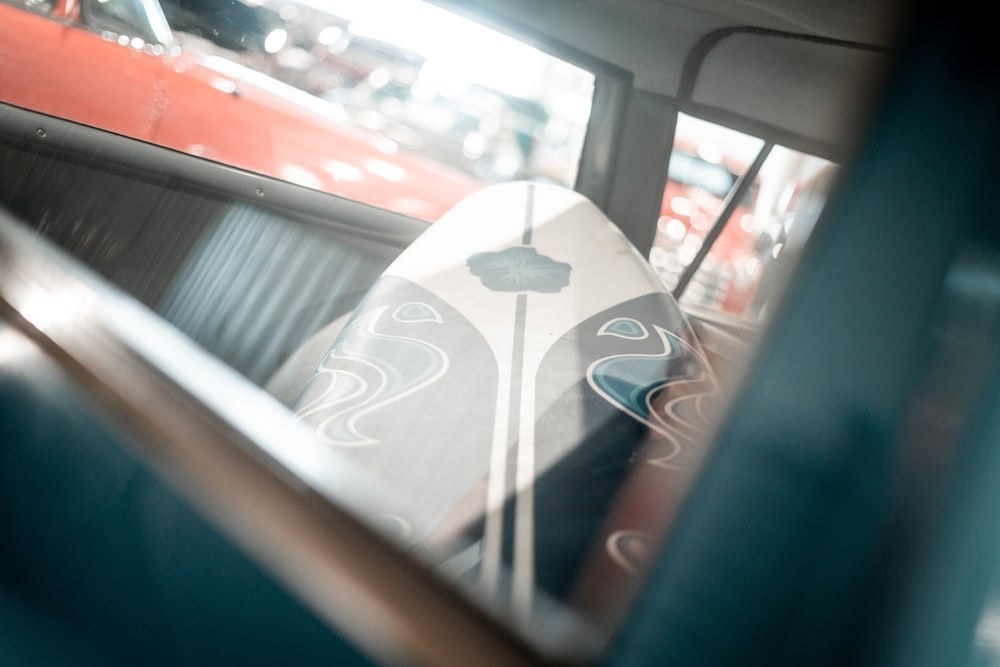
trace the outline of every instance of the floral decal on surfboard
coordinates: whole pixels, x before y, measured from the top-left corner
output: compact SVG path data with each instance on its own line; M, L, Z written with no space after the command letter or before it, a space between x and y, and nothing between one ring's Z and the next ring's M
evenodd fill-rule
M330 444L347 447L375 445L379 441L364 434L358 423L361 418L416 392L432 384L444 375L449 365L448 356L437 346L413 336L386 333L379 326L388 318L398 324L443 323L440 314L427 303L411 302L396 307L389 316L389 306L376 308L362 315L352 322L344 333L351 331L355 335L343 335L317 370L308 386L304 405L297 411L297 416L314 424L318 435Z
M532 291L546 293L556 293L569 285L571 265L538 253L535 248L527 246L513 246L497 252L486 252L474 254L468 258L467 263L472 274L480 278L484 286L493 291L514 292L525 292Z

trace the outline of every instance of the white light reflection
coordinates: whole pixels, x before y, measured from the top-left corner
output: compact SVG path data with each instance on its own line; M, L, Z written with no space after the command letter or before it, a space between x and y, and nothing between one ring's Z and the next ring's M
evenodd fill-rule
M287 42L288 38L288 34L286 30L279 28L270 32L265 39L264 44L264 48L267 53L274 54L281 50Z
M20 312L23 317L40 330L44 331L54 325L62 324L73 318L77 313L81 305L81 301L77 295L66 291L53 293L41 293L35 294L20 308Z
M317 176L307 169L297 165L291 164L282 165L280 174L281 178L290 182L313 189L322 189L322 183Z
M219 77L214 77L210 83L211 87L224 93L229 94L234 94L238 90L235 81Z
M374 175L395 182L403 182L406 178L406 171L402 168L396 165L377 159L369 159L364 162L365 169Z
M671 199L670 204L671 209L679 215L690 216L693 210L692 204L690 200L681 196L676 196Z
M376 147L381 153L390 155L399 151L399 144L393 140L383 137L376 140L377 142Z
M1000 610L995 607L988 607L983 613L975 632L975 642L978 649L990 656L993 660L992 665L1000 661Z
M319 6L351 22L348 29L353 34L387 42L423 55L427 60L420 76L431 78L438 90L459 92L474 81L517 96L530 97L536 95L544 84L540 76L533 76L540 71L539 62L546 57L540 51L500 33L436 7L411 0L385 0L376 4L360 0L331 0L321 3L314 0L306 3ZM385 21L387 15L393 16L395 20Z
M718 164L722 162L724 155L722 148L718 145L714 143L700 143L697 149L698 156L707 162L714 164Z
M350 164L333 160L328 160L323 165L325 170L333 176L335 180L341 180L353 182L361 181L363 177L363 172L358 168Z
M694 248L695 251L699 250L703 244L703 239L695 234L687 234L683 241L684 245Z
M0 328L0 365L9 364L18 364L39 355L40 351L31 341L18 331L5 326Z
M318 33L317 42L322 45L329 46L339 41L343 36L343 30L337 26L327 26Z
M686 227L683 222L675 218L661 218L659 222L660 228L668 237L676 241L679 241L683 239L687 233Z
M573 123L581 125L586 125L590 117L592 104L592 98L575 91L561 91L553 98L552 105L553 111L555 115L560 116Z
M478 131L467 134L463 142L463 154L465 157L473 160L478 159L484 155L487 147L486 139Z
M663 268L667 267L669 253L663 248L659 246L653 246L650 251L649 260L654 267Z
M677 251L677 256L685 266L689 265L693 260L697 253L697 248L684 244Z

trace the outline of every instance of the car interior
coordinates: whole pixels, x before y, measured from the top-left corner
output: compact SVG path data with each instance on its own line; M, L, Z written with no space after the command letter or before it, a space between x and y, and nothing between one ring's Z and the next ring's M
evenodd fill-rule
M1000 663L997 585L1000 531L993 509L999 498L1000 249L990 183L1000 139L1000 65L981 16L972 7L890 2L825 3L814 0L433 0L432 4L562 60L593 76L589 113L569 188L590 200L627 237L641 262L652 263L669 217L663 214L671 154L685 116L758 139L664 300L679 305L721 388L715 419L699 440L691 464L650 480L633 474L619 497L644 508L650 533L631 543L638 566L625 577L582 568L573 595L540 593L528 617L477 589L370 518L397 501L392 485L318 440L292 413L303 390L383 272L436 223L88 125L18 104L0 92L0 663L13 664L661 665L804 664L992 665ZM825 162L796 185L794 200L762 256L771 258L740 315L691 298L741 205L765 189L759 175L770 155L786 148ZM571 497L587 492L586 482L555 474L547 483ZM49 13L53 5L0 0L0 9Z

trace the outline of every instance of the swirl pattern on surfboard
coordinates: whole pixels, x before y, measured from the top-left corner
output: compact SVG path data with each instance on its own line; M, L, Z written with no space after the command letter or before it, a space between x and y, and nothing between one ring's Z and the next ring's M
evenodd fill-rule
M677 335L657 325L651 325L652 329L662 342L662 351L650 354L626 353L604 357L593 362L587 370L587 381L596 392L615 407L643 423L668 441L672 447L671 452L652 463L669 467L684 445L695 443L708 424L706 402L716 395L717 385L707 362L692 346ZM630 340L644 340L651 336L648 326L633 318L621 317L608 321L599 329L597 336L614 336Z
M317 370L308 386L310 391L319 393L299 409L297 416L314 424L317 434L329 444L346 447L356 447L376 444L378 440L363 433L358 423L360 419L428 386L442 377L448 369L450 359L440 347L419 338L385 332L384 322L389 306L381 306L361 315L350 324ZM442 324L443 320L437 310L425 303L410 302L399 305L392 312L391 321L403 325L431 323Z

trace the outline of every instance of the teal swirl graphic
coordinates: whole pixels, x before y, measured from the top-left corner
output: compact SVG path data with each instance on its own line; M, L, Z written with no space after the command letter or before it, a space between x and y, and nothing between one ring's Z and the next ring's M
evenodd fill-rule
M652 328L662 343L662 351L649 354L628 353L604 357L592 363L587 371L588 384L601 396L615 407L643 423L666 439L674 447L671 453L653 462L670 468L670 461L679 454L682 446L692 443L707 425L705 401L716 393L716 383L707 363L695 349L680 337L654 324ZM599 330L598 335L610 335L633 340L646 339L650 334L646 326L632 318L618 318L607 323Z

